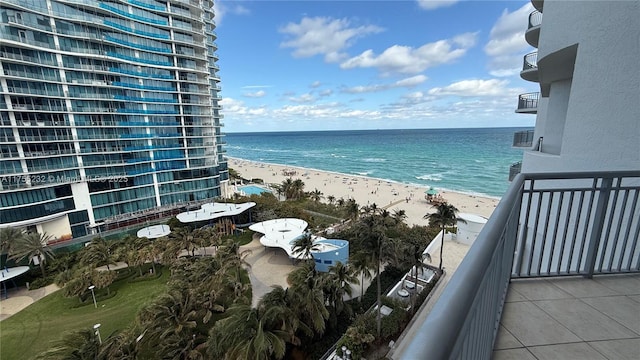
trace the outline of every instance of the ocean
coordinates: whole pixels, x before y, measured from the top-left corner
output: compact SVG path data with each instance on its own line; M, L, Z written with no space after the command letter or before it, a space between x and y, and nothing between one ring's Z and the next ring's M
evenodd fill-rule
M388 180L401 183L494 197L502 197L509 185L508 179L509 165L522 159L523 150L511 148L514 132L529 128L476 128L472 129L433 129L381 130L238 133L226 133L227 153L229 157L275 164L301 167Z

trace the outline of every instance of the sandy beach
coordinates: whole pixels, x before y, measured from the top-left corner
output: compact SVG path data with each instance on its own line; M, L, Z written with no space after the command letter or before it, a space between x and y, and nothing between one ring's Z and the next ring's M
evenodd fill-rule
M429 188L407 185L373 178L356 176L304 168L263 163L234 158L228 158L228 166L236 171L245 179L261 179L267 184L280 184L289 177L293 179L301 179L305 185L304 190L308 192L317 189L323 193L322 201L327 202L327 197L331 195L338 199L354 199L360 207L374 203L379 207L385 208L392 212L396 210L404 210L407 216L407 224L412 225L427 225L428 221L422 218L425 214L435 212L435 208L426 201L424 192ZM469 213L478 215L488 218L498 204L499 199L439 190L439 194L445 200L456 207L462 213ZM293 174L289 176L285 175L285 170Z

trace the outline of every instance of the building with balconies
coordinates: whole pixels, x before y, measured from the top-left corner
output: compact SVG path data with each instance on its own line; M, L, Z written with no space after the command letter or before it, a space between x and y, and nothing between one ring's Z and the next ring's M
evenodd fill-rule
M514 146L527 147L520 165L522 173L514 174L513 182L467 254L448 281L434 289L434 294L419 311L415 321L392 348L389 355L392 359L634 359L640 357L640 91L640 72L636 71L640 50L640 1L585 1L531 0L536 10L530 15L526 41L538 48L537 55L525 55L522 78L540 83L540 96L520 95L517 112L536 113L536 125L532 133L522 132L514 136Z
M57 238L80 237L101 227L116 229L124 218L129 225L142 215L219 197L228 175L222 142L218 68L213 2L208 0L3 0L0 6L0 150L2 154L0 161L0 226L16 226L47 233Z

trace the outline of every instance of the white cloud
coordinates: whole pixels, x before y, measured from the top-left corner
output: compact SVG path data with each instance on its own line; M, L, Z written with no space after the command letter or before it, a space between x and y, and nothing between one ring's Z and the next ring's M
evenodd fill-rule
M319 81L317 81L313 82L310 86L312 88L316 88L322 85L323 84Z
M219 102L223 107L223 114L233 116L233 115L245 117L246 116L259 116L267 114L267 110L264 106L249 108L241 101L230 98L224 98Z
M289 38L280 44L281 48L293 48L293 56L299 58L310 57L323 54L326 62L337 62L346 57L344 50L351 46L357 38L383 31L382 28L372 25L352 26L348 19L335 19L327 17L305 17L298 23L289 23L278 30Z
M470 79L472 80L464 80L456 82L444 87L439 87L433 88L428 91L428 95L441 96L479 97L480 96L485 97L489 96L506 97L514 96L518 93L519 89L510 89L506 87L509 82L505 80L492 79L488 80Z
M415 76L399 80L393 85L396 87L413 87L425 82L428 78L424 75L417 75Z
M510 76L518 73L522 64L522 56L530 47L526 42L524 35L527 28L529 14L533 11L533 7L529 2L520 8L511 13L505 9L490 31L490 38L484 48L485 53L490 56L489 67L490 74L494 76Z
M243 15L250 14L250 11L245 7L236 3L232 4L229 4L229 1L222 1L218 0L214 2L213 6L215 17L214 19L218 27L221 23L226 14Z
M321 93L317 94L321 97L325 97L329 96L333 94L333 91L330 89L326 89L319 92Z
M271 85L245 85L247 86L242 86L243 89L247 89L264 88L269 88L274 87Z
M253 98L257 98L264 97L266 94L267 93L263 90L259 90L255 92L244 93L243 96Z
M417 75L415 76L399 80L393 83L387 84L376 84L363 86L363 85L347 88L342 90L343 92L352 94L363 93L375 92L387 90L389 89L405 87L409 88L414 87L424 82L428 79L425 75Z
M381 54L377 55L370 49L341 63L340 67L344 69L363 68L375 67L384 74L396 73L405 74L417 74L429 68L448 63L459 58L465 54L468 49L474 45L476 41L477 33L466 33L457 36L449 40L442 40L426 44L418 48L413 48L408 46L394 45L384 50Z
M314 96L308 92L297 97L289 97L288 100L297 103L308 103L313 102L316 100Z
M450 6L458 2L460 0L417 0L419 7L426 10L432 10L437 8L446 7Z

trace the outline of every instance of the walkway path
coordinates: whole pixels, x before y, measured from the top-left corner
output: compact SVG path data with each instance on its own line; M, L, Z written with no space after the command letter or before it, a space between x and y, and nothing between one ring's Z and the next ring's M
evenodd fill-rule
M253 253L248 256L246 260L251 266L249 272L252 288L252 305L256 306L259 301L264 295L272 290L272 286L277 285L287 289L288 285L286 280L288 273L295 269L295 264L291 262L285 251L279 248L265 248L259 241L261 234L254 234L252 242L241 247L239 251L249 250Z
M7 299L0 300L0 321L7 319L40 299L60 289L56 284L52 284L45 287L32 290L28 290L25 286L18 289L9 289L10 297Z

